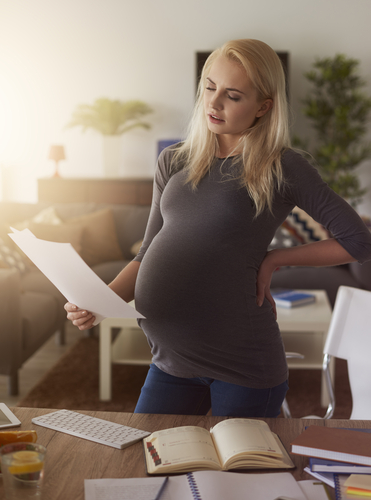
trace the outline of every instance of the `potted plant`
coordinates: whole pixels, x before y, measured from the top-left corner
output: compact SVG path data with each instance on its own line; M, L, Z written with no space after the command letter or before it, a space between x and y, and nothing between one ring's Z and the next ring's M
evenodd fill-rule
M310 152L308 159L313 163L317 160L320 174L333 190L346 199L355 207L367 190L361 189L359 180L354 170L362 161L371 157L371 146L363 140L367 130L368 115L371 108L371 98L360 91L365 84L358 73L359 60L348 58L341 53L332 58L317 59L313 65L313 69L304 74L313 86L311 91L304 100L304 113L310 120L315 132L314 142L310 144L295 137L293 143Z
M152 112L151 108L143 102L138 100L127 101L113 100L106 98L97 98L92 105L88 104L82 104L77 106L67 127L71 127L80 126L83 131L91 129L99 133L103 136L103 144L104 166L106 177L114 177L118 176L119 166L120 141L118 139L121 135L133 129L138 127L150 129L151 125L141 119L146 115Z

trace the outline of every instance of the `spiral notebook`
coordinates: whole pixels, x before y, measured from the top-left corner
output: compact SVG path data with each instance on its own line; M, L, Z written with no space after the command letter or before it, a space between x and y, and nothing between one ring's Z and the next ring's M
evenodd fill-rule
M307 481L297 482L291 473L280 473L248 474L214 471L198 471L179 476L171 476L162 495L160 500L235 500L239 499L250 500L266 500L283 496L299 500L328 500L324 486L319 482Z
M349 476L349 474L334 474L335 488L335 492L336 500L370 500L370 495L363 495L359 494L355 495L347 495L345 483Z
M348 476L348 474L345 475L341 474L334 474L335 490L335 492L336 500L342 500L347 499L347 497L345 489L343 485L343 484Z

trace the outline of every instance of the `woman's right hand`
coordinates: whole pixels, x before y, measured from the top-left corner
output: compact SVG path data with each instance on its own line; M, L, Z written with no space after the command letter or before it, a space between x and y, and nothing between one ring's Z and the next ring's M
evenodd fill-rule
M95 316L90 312L83 309L80 309L75 305L69 302L68 302L63 306L67 313L67 318L71 321L73 325L78 327L80 331L81 330L87 330L92 328L95 320Z

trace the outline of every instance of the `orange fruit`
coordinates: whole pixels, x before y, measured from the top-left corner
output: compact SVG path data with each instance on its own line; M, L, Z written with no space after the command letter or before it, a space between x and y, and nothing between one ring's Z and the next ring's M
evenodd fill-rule
M27 451L26 450L22 451L14 452L12 458L13 458L11 463L8 467L9 472L14 475L19 475L37 472L43 468L43 461L40 460L38 452L34 451Z
M0 431L0 447L7 444L17 442L24 442L35 443L37 440L37 434L35 430L20 430L16 431Z

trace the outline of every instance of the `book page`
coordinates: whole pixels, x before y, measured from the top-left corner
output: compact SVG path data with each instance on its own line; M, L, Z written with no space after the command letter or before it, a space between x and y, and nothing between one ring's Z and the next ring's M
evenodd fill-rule
M280 448L274 436L271 432L268 425L262 421L239 418L222 421L215 426L210 431L217 449L222 466L225 467L228 460L237 455L243 453L249 453L253 455L268 455L274 457L283 457Z
M272 500L280 496L284 496L297 500L307 500L306 496L297 482L291 473L243 474L230 472L210 471L198 471L190 474L199 496L193 497L189 485L187 485L184 476L170 477L161 500L190 500L193 498L199 498L203 500L233 500L237 499L252 500Z
M155 432L146 438L144 440L148 471L153 472L158 468L162 470L169 468L179 470L192 470L190 465L194 463L203 464L205 468L211 468L220 469L220 465L216 451L211 437L209 431L201 427L193 426L184 426ZM185 468L179 468L184 464Z

